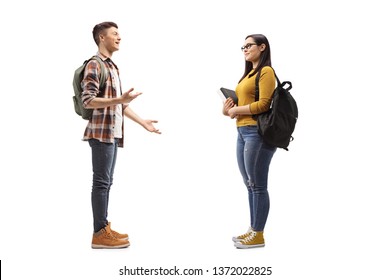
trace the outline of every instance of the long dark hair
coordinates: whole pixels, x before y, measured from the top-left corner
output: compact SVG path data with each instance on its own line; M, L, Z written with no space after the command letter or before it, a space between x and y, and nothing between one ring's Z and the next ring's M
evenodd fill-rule
M265 48L263 52L262 52L260 56L260 60L255 70L249 77L251 77L260 71L265 66L272 66L271 61L271 53L270 46L268 40L265 35L259 34L251 34L253 35L248 35L245 39L245 40L250 37L253 38L257 46L258 45L265 44ZM253 63L249 61L245 61L245 70L243 75L239 81L239 82L247 76L249 72L253 69Z

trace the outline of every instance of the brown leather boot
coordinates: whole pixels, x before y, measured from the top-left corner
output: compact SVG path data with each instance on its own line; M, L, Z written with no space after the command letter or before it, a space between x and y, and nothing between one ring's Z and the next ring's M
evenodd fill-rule
M119 233L115 231L111 228L111 222L108 222L108 226L111 230L112 235L117 238L120 239L128 240L129 239L128 234L125 233L121 234L123 233Z
M107 226L103 228L98 232L93 234L92 242L91 247L95 249L106 248L110 249L111 247L112 249L119 248L124 248L130 246L130 244L128 240L120 239L116 238L112 233L110 228L108 224Z

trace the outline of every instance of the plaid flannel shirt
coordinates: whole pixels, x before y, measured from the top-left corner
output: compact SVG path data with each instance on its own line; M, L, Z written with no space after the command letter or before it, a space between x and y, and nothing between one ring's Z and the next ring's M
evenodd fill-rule
M116 81L113 79L114 71L117 71L119 77L119 71L117 67L110 58L105 58L98 54L103 60L109 74L103 92L99 93L100 64L94 60L89 61L85 68L84 77L81 85L83 90L82 97L84 107L96 97L109 98L114 98L120 95L121 91L121 85L112 84ZM85 130L83 140L96 139L102 142L110 143L114 143L115 105L103 108L98 108L93 110L92 118L88 122L87 126ZM124 141L124 126L122 121L122 138L119 139L118 147L123 147ZM125 107L123 104L122 109L122 114Z

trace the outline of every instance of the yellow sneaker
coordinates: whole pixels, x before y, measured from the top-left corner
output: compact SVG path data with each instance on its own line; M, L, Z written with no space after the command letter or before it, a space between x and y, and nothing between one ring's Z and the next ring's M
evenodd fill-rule
M238 236L234 236L232 239L233 242L237 242L242 240L249 236L252 231L252 229L253 228L249 227L246 233L243 234Z
M108 222L108 227L110 228L112 235L118 239L122 239L127 240L129 239L128 234L124 233L125 234L119 233L115 231L111 228L111 222Z
M93 234L92 242L91 247L94 249L98 249L107 248L107 249L124 248L130 246L129 240L119 239L115 237L114 237L108 224L105 228L103 228L98 232Z
M257 231L253 231L244 239L239 241L234 244L236 248L241 249L253 248L258 247L264 247L265 245L264 241L263 232L261 231L255 232Z

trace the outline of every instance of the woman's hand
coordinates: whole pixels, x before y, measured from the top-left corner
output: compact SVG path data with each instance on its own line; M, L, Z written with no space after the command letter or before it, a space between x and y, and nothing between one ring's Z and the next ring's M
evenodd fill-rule
M228 115L231 116L229 117L233 119L236 118L238 116L237 111L237 106L235 106L233 107L228 110Z
M235 104L232 99L232 97L231 99L230 97L226 99L223 106L223 114L227 116L230 116L230 114L228 113L230 109L234 107L235 105Z

